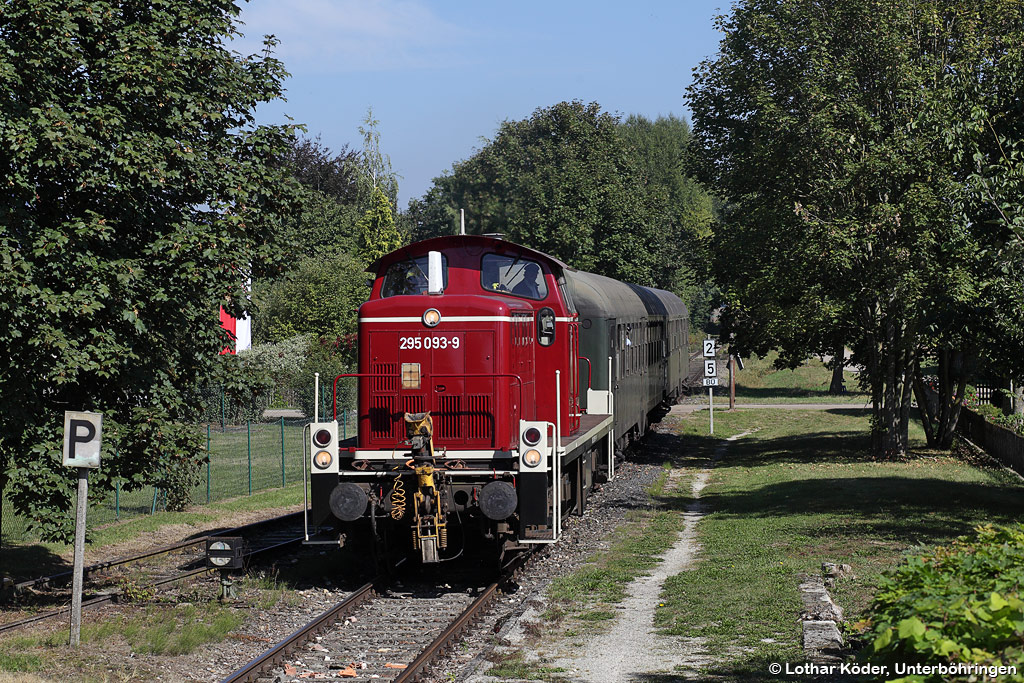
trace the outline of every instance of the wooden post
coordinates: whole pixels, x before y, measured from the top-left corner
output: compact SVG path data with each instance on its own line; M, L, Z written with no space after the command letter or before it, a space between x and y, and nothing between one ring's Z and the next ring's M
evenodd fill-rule
M89 468L78 467L78 496L76 510L76 528L73 565L73 578L72 603L69 644L73 647L77 647L80 643L84 556L84 550L86 523L86 514L88 502L88 476Z

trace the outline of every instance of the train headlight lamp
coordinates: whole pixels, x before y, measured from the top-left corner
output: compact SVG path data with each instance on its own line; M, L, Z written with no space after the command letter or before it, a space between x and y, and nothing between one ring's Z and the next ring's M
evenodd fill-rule
M333 456L327 450L321 450L314 455L313 460L314 465L319 469L324 470L330 467L333 461Z
M321 448L326 448L331 443L333 436L329 430L325 429L319 429L314 432L313 441L315 445Z
M339 445L338 434L338 426L336 421L328 422L314 422L310 424L307 444L309 445L310 468L311 474L332 474L338 471Z
M535 427L530 427L523 432L523 441L530 446L536 446L540 441L542 436L540 430Z
M522 455L522 460L525 465L529 467L536 467L540 464L542 457L540 451L536 449L529 449Z
M441 314L436 308L432 308L425 311L422 317L422 321L425 326L432 328L438 325L441 320Z

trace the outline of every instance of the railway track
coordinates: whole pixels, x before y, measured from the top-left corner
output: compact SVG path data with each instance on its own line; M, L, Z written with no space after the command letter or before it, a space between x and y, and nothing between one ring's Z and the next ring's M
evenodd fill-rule
M247 561L252 558L299 544L302 540L302 513L298 512L225 530L111 561L91 565L83 569L85 584L82 607L88 609L115 601L120 594L115 581L128 577L143 587L159 591L209 572L205 559L205 543L209 538L233 536L243 537L246 543L244 555ZM64 590L72 581L72 572L68 571L17 583L13 586L15 595L32 595L35 599L51 602L70 602L70 595ZM71 606L66 606L0 625L0 634L69 613ZM174 554L181 555L168 563L167 556ZM131 574L127 571L131 564Z
M517 559L504 569L498 581L485 585L468 581L440 586L428 579L403 584L380 578L361 587L269 650L223 679L221 683L255 683L274 680L341 678L356 681L391 681L402 683L422 680L434 663L456 645L460 637L482 617L500 593L500 587L511 581L537 553L530 553Z

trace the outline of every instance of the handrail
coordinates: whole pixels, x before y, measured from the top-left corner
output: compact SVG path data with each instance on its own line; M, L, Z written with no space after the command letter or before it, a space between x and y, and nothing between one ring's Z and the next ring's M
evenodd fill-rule
M588 364L588 391L592 386L592 364L589 358L585 356L578 355L578 360L585 360Z

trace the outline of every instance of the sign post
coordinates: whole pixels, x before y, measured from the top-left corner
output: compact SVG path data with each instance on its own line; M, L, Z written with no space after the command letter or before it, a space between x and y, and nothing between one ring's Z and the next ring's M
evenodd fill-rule
M710 338L703 340L704 373L703 385L708 387L709 397L710 433L712 436L714 432L713 403L713 387L718 385L717 368L717 362L714 357L716 352L714 340Z
M78 487L76 514L76 528L74 554L72 605L69 644L76 648L80 642L86 512L88 503L88 473L90 469L98 468L100 464L100 450L102 430L102 414L96 413L66 411L65 415L64 430L63 465L77 469Z

